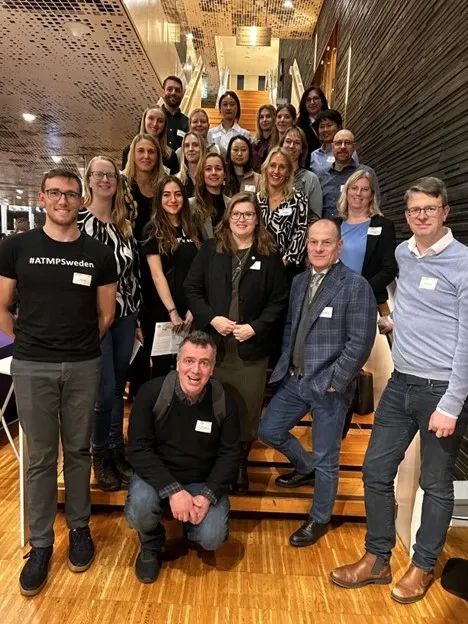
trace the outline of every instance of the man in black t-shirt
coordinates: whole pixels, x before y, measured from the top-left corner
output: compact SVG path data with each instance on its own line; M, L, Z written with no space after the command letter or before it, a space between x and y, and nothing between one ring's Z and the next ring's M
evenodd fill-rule
M181 147L183 138L189 129L189 122L188 117L181 112L180 107L184 94L183 84L180 78L176 76L169 76L164 79L163 86L164 91L163 96L164 101L163 108L167 118L167 140L168 144L174 151Z
M37 595L46 582L54 539L53 527L57 508L57 463L59 435L63 446L66 495L65 512L70 533L69 566L72 571L81 572L89 568L94 556L94 546L88 525L90 513L90 447L93 412L100 377L100 340L113 320L116 299L117 271L112 249L78 230L76 220L83 201L81 179L73 172L58 168L45 173L38 199L46 210L45 226L5 240L0 247L0 330L15 339L11 369L20 423L26 436L29 459L27 478L27 494L31 549L20 577L20 591L25 596ZM19 314L15 323L8 309L16 288L19 295Z
M227 492L238 471L240 456L240 429L237 406L218 381L210 380L216 360L216 347L211 336L197 330L188 335L181 343L177 361L177 371L148 382L139 390L131 413L128 438L130 459L136 473L131 479L124 513L130 525L139 531L141 547L135 566L136 577L143 583L155 582L159 572L159 553L165 540L165 531L160 521L163 511L171 512L175 519L183 522L186 537L211 552L220 547L228 537L229 503Z

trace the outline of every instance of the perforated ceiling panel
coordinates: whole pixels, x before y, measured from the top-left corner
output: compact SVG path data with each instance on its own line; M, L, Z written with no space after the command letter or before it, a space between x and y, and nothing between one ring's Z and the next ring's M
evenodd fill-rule
M134 134L136 122L145 106L159 98L161 86L120 0L0 0L0 199L23 204L34 203L42 173L54 165L53 155L62 157L61 165L84 167L85 159L100 153L114 155L119 161L122 148ZM29 124L21 118L24 112L35 114L36 120ZM81 37L74 37L70 29L78 27L84 31ZM24 191L20 200L17 196L16 188Z

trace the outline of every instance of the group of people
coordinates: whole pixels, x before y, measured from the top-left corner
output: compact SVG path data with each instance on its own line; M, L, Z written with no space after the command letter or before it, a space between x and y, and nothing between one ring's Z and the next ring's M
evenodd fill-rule
M156 581L165 534L161 516L168 511L183 524L186 538L214 551L228 538L229 492L244 493L249 489L247 462L252 443L257 437L286 455L295 469L275 479L278 486L289 488L314 483L314 499L308 519L289 539L294 547L314 545L327 531L337 492L341 440L352 412L357 377L373 346L379 309L381 332L394 331L394 372L379 404L363 470L368 530L365 555L359 562L332 571L332 582L347 588L391 581L390 558L395 541L393 481L404 452L417 431L421 432L423 513L411 567L391 593L400 603L422 599L433 580L433 569L444 543L453 505L452 470L467 420L468 362L466 327L467 277L462 271L468 252L444 225L449 212L446 188L438 178L421 178L406 193L406 218L414 236L397 248L394 224L382 215L375 172L357 162L353 134L342 128L339 113L328 109L322 90L312 86L302 97L299 117L292 106L259 110L259 135L253 142L239 125L240 105L235 93L228 92L219 100L223 123L210 130L205 112L198 108L188 121L178 108L184 91L178 78L170 77L164 82L164 106L145 110L138 133L124 153L124 175L113 160L101 155L90 160L83 181L73 172L58 167L44 174L38 199L46 211L46 225L0 244L0 329L15 338L12 368L19 418L28 442L29 465L27 483L31 549L19 580L23 595L36 595L45 584L53 548L57 493L57 460L59 435L63 444L70 570L81 573L90 567L95 553L89 526L91 456L98 486L106 492L129 486L124 515L140 537L140 549L134 569L140 582ZM156 323L167 322L182 339L177 355L151 355ZM132 365L131 380L136 396L130 418L126 454L123 425L123 395L135 340L142 345ZM289 431L308 413L312 413L313 451L310 455ZM383 306L399 266L396 309L391 318ZM269 382L277 389L261 419L268 364L274 364ZM19 313L14 319L8 308L17 289ZM308 161L318 174L304 168Z

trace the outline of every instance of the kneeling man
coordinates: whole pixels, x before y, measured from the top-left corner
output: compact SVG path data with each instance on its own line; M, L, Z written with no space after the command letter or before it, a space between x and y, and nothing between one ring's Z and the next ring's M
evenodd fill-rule
M135 472L130 484L124 513L131 527L139 531L141 547L135 566L136 576L141 582L150 583L156 580L160 567L159 553L165 541L165 532L160 516L165 512L172 512L173 517L183 523L187 539L211 551L217 550L228 537L229 501L226 493L237 474L240 457L240 430L237 407L218 381L211 379L216 359L216 347L211 337L199 330L188 335L181 344L177 362L177 372L173 371L164 378L155 379L145 384L138 393L130 416L129 433L129 458Z
M314 544L327 531L337 492L341 441L345 417L355 390L355 379L370 353L376 333L377 305L368 281L339 261L342 244L339 227L333 220L321 219L312 224L309 229L307 250L310 268L295 278L292 284L288 313L284 331L282 353L277 365L269 382L282 384L271 401L260 426L259 437L269 445L281 451L291 462L296 470L276 478L276 484L285 487L297 487L306 483L315 484L313 503L308 520L289 538L292 546L306 546ZM312 412L313 453L309 454L290 431L308 412Z

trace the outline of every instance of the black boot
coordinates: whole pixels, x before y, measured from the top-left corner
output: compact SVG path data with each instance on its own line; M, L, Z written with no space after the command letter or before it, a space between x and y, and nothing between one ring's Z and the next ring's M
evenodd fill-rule
M122 485L128 485L132 476L134 472L132 467L125 457L124 450L122 449L111 449L111 454L112 466L115 473L120 479Z
M247 493L249 486L249 480L247 468L248 462L248 458L251 448L253 442L241 442L241 457L240 461L238 474L236 479L232 485L232 489L233 493L242 494Z
M98 488L104 491L116 491L120 489L121 484L120 480L113 470L108 450L104 452L100 452L93 455L93 468Z

